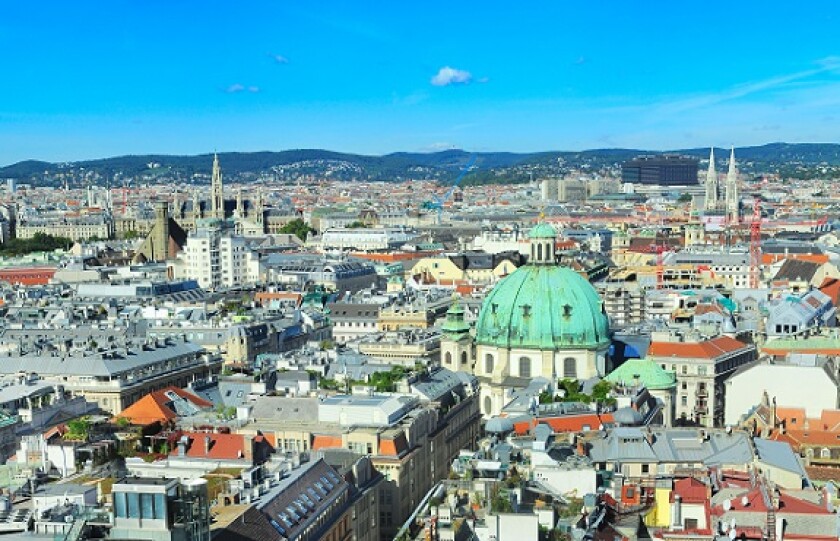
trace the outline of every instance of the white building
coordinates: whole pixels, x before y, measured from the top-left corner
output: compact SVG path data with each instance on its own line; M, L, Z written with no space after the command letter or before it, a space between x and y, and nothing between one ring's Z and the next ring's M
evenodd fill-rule
M793 356L790 362L769 364L769 362L748 365L737 371L725 382L725 424L736 425L740 418L761 402L762 395L766 392L771 401L774 397L779 407L800 407L805 409L806 416L810 418L819 418L822 411L838 408L838 393L835 364L832 360L819 359L812 355Z
M249 247L245 237L222 232L219 228L202 228L190 233L183 250L171 265L173 279L192 279L197 281L202 288L213 289L254 284L260 280L261 270L259 255Z
M396 249L407 243L417 240L418 236L414 231L401 228L331 228L326 230L316 242L325 250L356 250L367 251Z

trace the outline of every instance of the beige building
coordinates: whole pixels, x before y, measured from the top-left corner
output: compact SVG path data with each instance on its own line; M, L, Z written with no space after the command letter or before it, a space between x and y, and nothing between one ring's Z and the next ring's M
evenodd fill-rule
M711 339L692 335L661 333L654 333L647 355L648 359L658 363L663 369L675 372L677 380L675 418L694 421L706 427L723 427L725 411L725 381L739 368L755 360L757 353L754 345L746 344L728 336L719 336Z

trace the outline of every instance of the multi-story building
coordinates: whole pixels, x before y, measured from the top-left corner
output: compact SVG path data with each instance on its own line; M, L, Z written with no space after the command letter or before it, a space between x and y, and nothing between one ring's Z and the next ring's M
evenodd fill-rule
M348 250L371 251L393 250L417 239L418 235L414 231L402 228L331 228L325 230L318 239L314 240L323 250Z
M633 184L650 184L666 186L687 186L699 184L698 169L698 159L676 155L644 155L622 163L622 182Z
M751 344L746 344L728 336L709 338L693 335L663 332L654 334L647 355L648 359L658 363L665 369L675 373L677 380L675 419L691 420L707 427L723 426L725 411L725 380L739 368L755 360L756 356L756 347Z
M108 538L116 540L185 541L210 541L211 518L207 485L207 480L199 478L182 484L177 479L132 477L122 479L115 482L112 489L113 507L113 523ZM84 529L84 517L80 517L75 520Z
M218 355L209 354L201 347L185 341L163 340L152 341L138 342L126 341L120 345L116 342L101 347L77 349L60 348L55 346L43 347L17 355L4 357L0 363L0 377L32 373L37 374L42 380L62 385L70 394L83 397L88 401L97 402L101 408L115 415L150 392L173 385L184 387L194 379L211 377L221 371L222 361Z
M309 254L271 254L262 260L265 267L265 283L282 284L301 288L319 286L331 291L346 292L354 292L371 287L376 284L378 279L375 266L370 262L354 258L338 258Z
M208 289L228 288L259 283L261 276L261 267L258 254L251 249L244 237L224 232L217 228L201 228L190 233L179 257L171 264L172 274L175 278L197 280L201 287Z
M36 218L28 218L18 223L16 227L16 237L26 239L33 238L37 233L41 233L57 237L64 237L75 241L93 238L107 239L112 237L114 232L113 220L109 214L103 213L79 216L61 215L52 216L48 215L40 215Z

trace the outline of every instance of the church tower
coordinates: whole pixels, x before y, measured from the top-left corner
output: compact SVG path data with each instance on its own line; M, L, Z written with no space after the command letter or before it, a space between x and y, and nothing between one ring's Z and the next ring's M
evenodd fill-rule
M474 356L473 340L470 331L470 326L464 317L465 312L459 301L455 300L446 313L446 319L442 327L443 335L441 341L441 365L449 370L467 372L472 373Z
M715 210L718 205L718 182L716 168L715 169L714 147L712 147L710 152L709 165L706 176L705 189L705 210L708 211Z
M224 199L222 177L221 170L217 154L214 154L214 158L212 174L211 191L211 208L212 218L217 219L224 219Z
M728 220L732 223L737 223L739 220L739 200L737 180L738 173L737 172L733 145L731 152L726 180L726 211Z

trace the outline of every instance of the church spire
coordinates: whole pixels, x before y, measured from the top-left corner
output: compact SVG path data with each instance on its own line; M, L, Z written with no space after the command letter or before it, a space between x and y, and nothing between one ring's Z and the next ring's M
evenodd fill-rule
M737 179L738 174L735 160L734 145L731 151L726 180L726 210L729 221L734 223L738 222L739 216L739 210L738 206L739 202Z
M713 210L717 208L718 204L718 180L715 166L714 147L712 147L710 152L709 165L706 176L705 189L705 210Z
M212 173L211 190L211 209L212 217L216 219L224 219L224 210L223 187L221 170L219 162L218 155L214 152L214 157Z

